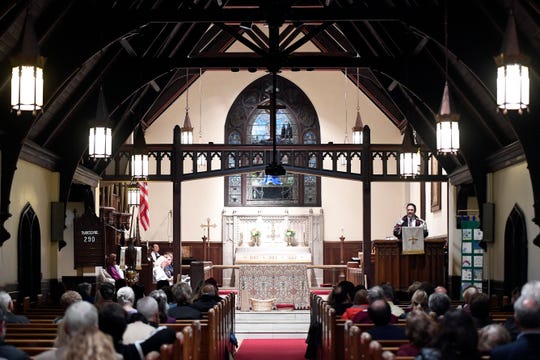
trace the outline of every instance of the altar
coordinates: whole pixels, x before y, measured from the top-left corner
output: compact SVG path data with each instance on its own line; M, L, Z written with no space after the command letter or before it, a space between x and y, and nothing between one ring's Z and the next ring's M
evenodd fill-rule
M236 249L235 258L235 264L312 264L312 259L310 249L306 247L277 247L273 248L249 247L241 247Z
M274 265L241 265L239 269L239 295L238 304L242 304L242 302L252 298L262 300L275 299L274 304L293 304L295 309L309 309L309 289L307 271L306 265L292 264L276 264ZM249 299L243 299L246 295Z
M287 264L304 266L310 264L316 265L323 264L323 227L324 221L322 208L317 213L312 209L308 208L288 209L269 209L228 208L222 213L223 231L222 235L223 243L223 265L269 265ZM223 274L223 285L240 288L239 281L241 277L237 268L236 270L224 269ZM311 282L322 283L323 274L321 269L312 269L310 277Z

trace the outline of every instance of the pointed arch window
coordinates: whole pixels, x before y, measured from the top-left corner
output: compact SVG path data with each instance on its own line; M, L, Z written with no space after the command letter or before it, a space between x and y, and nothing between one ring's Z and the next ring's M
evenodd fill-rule
M266 176L263 169L251 173L228 176L225 182L226 206L320 206L320 180L317 176L288 172L283 176ZM240 94L231 107L226 121L225 136L229 144L272 145L272 140L270 136L270 114L268 108L269 97L267 91L272 77L268 75L253 82ZM305 94L295 85L282 77L278 77L278 109L276 115L276 138L278 144L320 144L320 134L318 121L314 108ZM255 165L268 163L268 159L264 159L264 152L253 154L251 161ZM232 153L229 157L229 166L233 168L238 161L246 161L242 159L236 159ZM286 165L289 160L286 155L279 160ZM316 167L316 159L310 159L310 167ZM287 94L287 99L280 98L280 94Z

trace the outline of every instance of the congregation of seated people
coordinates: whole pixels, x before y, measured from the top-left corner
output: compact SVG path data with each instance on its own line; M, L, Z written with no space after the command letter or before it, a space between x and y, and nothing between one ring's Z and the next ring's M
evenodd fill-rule
M169 307L167 293L162 289L153 290L146 297L142 291L143 296L137 299L133 287L123 285L117 289L111 282L105 281L97 286L95 300L84 283L77 287L78 291L68 290L61 296L60 301L65 311L51 322L58 324L54 347L35 356L37 360L84 358L115 359L145 359L147 355L159 353L162 344L173 344L177 337L176 331L163 325L169 323L175 323L177 319L202 319L210 308L219 303L221 299L218 294L217 284L210 278L208 282L199 285L200 290L194 297L190 285L182 282L174 284L169 290L176 300L176 306ZM13 303L9 294L0 290L0 359L29 359L28 355L15 347L5 343L6 323L30 323L27 317L13 313Z
M490 298L479 289L472 286L464 289L462 305L453 305L444 287L423 283L413 283L409 289L409 302L394 303L394 294L390 284L375 286L367 290L345 282L337 285L328 297L327 302L334 308L337 319L350 320L359 326L370 325L362 330L369 333L372 340L404 340L394 352L396 356L409 356L419 360L444 359L480 359L487 356L491 359L540 359L540 281L530 281L519 291L514 291L511 306L513 316L497 308L500 313L508 317L505 322L499 318L496 323L491 316ZM351 295L350 289L357 289ZM399 309L394 314L393 307ZM508 306L503 309L508 311Z

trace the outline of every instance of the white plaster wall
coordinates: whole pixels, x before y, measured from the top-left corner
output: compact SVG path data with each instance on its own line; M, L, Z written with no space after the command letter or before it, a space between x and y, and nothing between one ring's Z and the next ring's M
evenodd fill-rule
M450 215L448 218L448 243L449 269L449 276L461 274L461 230L456 228L457 220L456 216L457 206L456 202L457 198L457 187L450 185L448 200L449 204L448 209Z
M66 246L61 249L58 253L58 269L59 279L63 276L77 276L77 269L74 268L74 216L80 217L84 212L84 203L77 203L69 202L66 206L66 213L64 235L64 241L66 242ZM58 251L58 247L56 246L54 251Z
M441 183L441 209L436 211L431 212L431 183L426 183L426 214L425 219L427 222L429 230L429 236L442 236L448 234L448 206L449 208L448 199L448 183Z
M22 160L18 160L12 186L9 211L13 215L5 223L6 230L11 234L11 238L6 241L0 249L0 267L2 271L0 278L0 286L17 283L17 234L21 212L26 204L30 202L39 220L41 239L41 264L43 280L57 277L57 243L50 243L50 228L51 216L50 203L58 200L59 192L58 187L59 175Z
M538 258L540 258L540 248L534 245L532 242L539 232L538 226L533 223L532 219L534 215L533 210L533 197L529 174L525 163L521 163L494 173L492 177L492 197L495 203L495 240L493 244L489 244L484 268L487 273L492 275L489 277L498 280L504 280L504 232L507 219L513 207L517 204L523 212L526 218L529 257L528 258L528 274L529 280L540 279L540 267L538 264Z

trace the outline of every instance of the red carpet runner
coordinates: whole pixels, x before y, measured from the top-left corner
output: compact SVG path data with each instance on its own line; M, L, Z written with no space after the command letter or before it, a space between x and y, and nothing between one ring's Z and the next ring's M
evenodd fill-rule
M245 339L242 342L236 355L236 360L303 360L306 349L305 339Z

